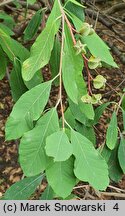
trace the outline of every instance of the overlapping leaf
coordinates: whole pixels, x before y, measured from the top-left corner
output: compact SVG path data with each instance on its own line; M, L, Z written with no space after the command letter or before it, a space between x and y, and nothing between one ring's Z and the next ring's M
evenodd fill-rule
M57 113L55 108L53 108L42 117L38 120L37 124L34 129L24 134L24 135L21 140L19 151L20 159L20 163L24 173L27 176L31 176L36 175L45 170L45 169L50 161L50 158L46 155L45 150L45 145L46 137L55 132L59 130L58 117Z
M82 57L78 55L75 54L75 49L73 48L73 44L72 39L68 28L65 24L65 42L64 49L63 60L62 69L63 81L66 92L72 101L77 104L78 102L78 89L76 79L77 75L79 75L79 73L82 73L83 63ZM70 65L69 63L70 61Z
M13 39L8 35L1 29L0 30L0 44L2 48L9 58L13 61L16 58L14 57L18 57L21 61L23 61L27 58L29 57L29 52L25 47L15 40Z
M47 168L46 173L47 179L49 184L52 188L56 194L64 198L65 198L71 194L73 187L76 183L76 177L74 175L73 170L74 164L74 160L71 156L71 158L65 161L61 162L57 162L53 163Z
M95 188L99 190L107 189L105 188L109 185L108 171L108 167L105 161L99 153L94 147L93 145L88 139L77 132L73 131L71 131L71 142L73 146L73 153L76 159L75 162L75 167L74 172L77 178L83 181L87 181L88 182Z
M121 167L124 173L125 173L125 140L122 136L121 138L120 145L119 144L118 153L118 159Z
M0 46L0 80L3 79L6 73L7 61L7 60L3 51Z
M47 137L46 141L46 145L45 150L46 148L46 153L49 157L50 156L54 157L54 161L64 161L68 159L72 154L72 145L71 145L67 136L65 132L63 131L60 131L56 132Z
M109 149L112 149L110 150L114 149L114 148L116 144L118 135L117 122L117 117L115 111L112 115L112 117L109 125L107 130L106 137L106 145L107 145Z
M40 116L48 100L51 86L51 81L48 81L37 86L28 91L20 97L20 98L14 106L12 111L7 121L6 126L6 138L7 140L14 139L21 137L23 134L25 132L31 129L33 120L37 120Z
M17 60L19 59L15 59L14 66L11 72L10 77L10 81L11 91L13 99L15 102L19 99L21 95L27 91L27 89L23 81L21 73L21 63Z
M37 187L41 182L44 176L45 175L39 175L41 176L37 176L26 178L25 178L22 180L12 185L6 192L4 196L4 200L25 200L29 199L31 195L35 192L35 190Z
M60 23L60 18L59 18L61 15L60 9L57 0L55 0L55 2L53 8L46 24L46 26L42 32L38 37L35 42L31 48L31 54L29 58L24 62L22 72L23 77L25 81L27 81L31 79L35 73L37 71L41 68L45 66L49 61L53 47L54 41L55 36L59 29Z

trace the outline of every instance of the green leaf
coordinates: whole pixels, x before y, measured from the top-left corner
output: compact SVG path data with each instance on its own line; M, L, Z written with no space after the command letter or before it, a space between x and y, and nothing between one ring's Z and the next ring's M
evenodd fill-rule
M106 161L108 163L110 157L112 153L112 151L105 145L106 146L101 145L98 149L98 150L102 156Z
M31 4L31 5L35 3L37 1L35 0L27 0L27 4Z
M37 176L26 178L25 178L14 184L7 190L4 196L4 200L26 200L30 198L30 197L35 191L37 187L41 182L44 176L45 175L39 175L41 176Z
M2 49L1 48L0 46L0 79L1 81L4 77L6 73L7 61L6 57Z
M110 103L111 102L107 102L107 103L101 105L95 109L95 116L93 124L96 125L98 122L104 111Z
M31 89L40 84L44 81L43 80L42 74L40 69L39 72L38 70L34 76L33 76L31 80L27 81L24 81L25 84L28 89Z
M88 139L77 132L73 131L71 131L71 142L73 146L73 153L76 159L75 162L74 168L74 172L77 178L83 181L86 181L90 183L95 189L100 190L105 190L109 183L108 174L108 169L107 165L105 161L99 153L94 147L93 145Z
M47 185L46 189L45 189L40 198L40 200L53 200L55 194L53 190L50 185Z
M85 113L84 115L79 106L80 105L78 105L74 103L69 99L68 102L69 100L69 107L75 119L82 123L83 124L87 126L89 126L89 123L87 117L86 118Z
M50 158L46 155L45 151L44 147L45 148L46 137L55 132L59 130L58 116L55 108L52 109L39 119L35 127L30 131L24 134L24 135L21 140L19 151L19 158L21 166L25 175L27 176L31 176L39 174L39 173L44 171L50 161Z
M8 15L7 13L1 12L0 13L0 19L3 20L3 24L4 24L8 27L12 29L15 24L15 22L12 16Z
M41 23L42 15L42 10L41 9L37 11L30 21L26 28L24 32L24 40L26 41L27 40L31 40L35 35L36 34Z
M59 131L57 132L56 132L47 137L46 142L45 151L46 149L46 154L49 156L54 157L54 162L60 161L64 161L68 159L72 154L72 145L71 145L67 136L65 132L63 131Z
M56 36L53 49L51 55L50 61L50 65L52 77L53 79L59 72L60 58L60 48L61 50L60 42L58 36ZM58 86L59 84L59 78L55 79L54 82L55 86Z
M64 51L62 65L62 69L63 81L66 92L69 97L73 102L77 104L78 102L78 89L76 79L77 75L79 75L79 73L82 73L83 63L82 57L80 55L76 55L75 53L75 49L73 48L73 44L69 30L66 24L65 26L65 40ZM70 65L69 63L70 61Z
M13 39L8 35L1 29L0 30L0 44L2 48L7 55L10 59L10 61L11 59L13 62L16 57L20 59L22 61L24 61L27 57L28 59L29 53L29 51L23 46L18 42L17 41Z
M9 140L18 138L22 136L24 132L30 130L28 119L32 119L30 120L30 124L33 120L37 120L40 116L48 100L50 92L51 85L51 81L48 81L37 86L28 91L20 97L16 104L15 104L11 113L7 121L6 126L6 139Z
M14 34L14 33L10 28L5 25L1 23L0 24L0 29L1 29L8 35L13 36Z
M71 2L71 3L76 5L77 6L84 8L86 7L84 6L77 1L75 0L68 0L66 3L67 6L67 3ZM70 3L70 5L71 5L71 4ZM82 12L83 12L83 11L82 10Z
M21 73L21 61L20 63L18 59L15 59L14 64L14 66L11 72L10 77L10 81L11 91L13 99L15 102L19 99L21 95L27 91L27 89L23 81Z
M65 198L71 194L73 188L76 183L76 177L75 177L73 172L74 164L74 160L72 156L71 158L66 161L62 162L57 162L53 163L46 169L46 173L47 179L49 184L57 195L62 197Z
M89 119L93 120L95 115L94 110L92 104L87 104L83 102L82 101L81 99L79 102L79 106L82 113L84 113L85 116Z
M121 138L120 144L118 150L118 158L121 168L125 174L125 140L123 136Z
M61 15L60 9L57 0L55 0L55 2L53 8L49 17L47 21L46 26L42 32L37 38L35 42L31 48L31 54L30 56L23 64L22 74L25 81L27 81L31 79L35 73L37 71L41 68L45 66L49 61L51 54L52 48L53 50L54 40L55 36L59 29L60 24L60 20L59 18Z
M109 51L109 48L103 41L95 32L94 34L84 37L81 38L82 42L86 44L87 44L87 46L91 53L94 57L98 57L102 60L101 61L106 63L114 67L118 68L117 64L114 61L112 56Z
M109 170L109 175L110 179L114 181L115 182L119 182L123 175L123 172L119 164L118 157L118 146L115 146L117 147L113 150L108 162Z
M113 112L111 120L107 130L106 137L106 144L108 147L108 148L112 150L112 148L113 150L115 146L117 141L118 134L117 123L117 119L116 112Z
M76 123L75 119L69 107L65 112L65 119L72 128L74 128Z
M79 123L80 122L76 122L76 128L75 126L76 131L80 133L93 143L94 147L96 143L96 138L94 128L93 127L89 127Z

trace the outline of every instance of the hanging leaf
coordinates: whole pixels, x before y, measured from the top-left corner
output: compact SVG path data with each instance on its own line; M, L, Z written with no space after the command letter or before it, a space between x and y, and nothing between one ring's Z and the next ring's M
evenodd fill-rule
M15 24L15 22L12 16L8 15L8 14L1 11L0 14L0 20L3 20L3 24L11 29L12 29Z
M107 130L106 137L106 144L108 147L108 148L112 150L112 148L113 150L115 146L117 141L118 134L117 123L117 119L116 112L113 112L111 120Z
M30 21L26 28L24 32L24 40L26 41L27 40L31 40L35 35L36 34L41 23L42 15L42 10L41 9L37 11Z
M76 179L73 172L74 164L74 160L72 156L71 158L66 161L60 162L56 162L51 164L46 170L46 172L47 180L49 184L57 195L61 197L65 198L71 194L73 188L76 183Z
M75 119L69 107L68 107L68 109L65 111L65 119L71 127L74 128L76 123ZM63 119L61 118L61 120ZM62 123L62 122L61 122ZM61 125L62 125L62 124Z
M7 121L6 126L6 140L16 139L22 136L24 132L25 132L31 129L29 126L33 120L37 120L40 116L48 100L50 92L51 85L51 81L48 81L37 86L28 91L20 97L16 104L15 104L11 113Z
M47 185L46 189L45 189L40 198L40 200L53 200L55 194L53 190L50 185Z
M4 77L6 73L7 61L6 57L2 49L1 48L0 46L0 79L1 81Z
M79 106L82 113L84 113L85 116L89 119L93 120L95 115L94 110L92 104L87 104L82 101L82 97L79 101Z
M72 154L72 145L71 145L67 136L65 132L63 131L59 131L57 132L56 132L47 137L46 142L45 151L46 149L46 154L49 156L54 157L54 162L59 161L64 161L68 159Z
M37 176L26 178L25 178L14 184L8 189L4 195L4 200L26 200L30 198L30 197L35 191L37 187L41 182L44 176L43 174L39 176Z
M76 159L75 162L74 168L74 172L77 178L83 181L86 181L90 183L95 189L100 190L105 190L109 183L108 174L108 169L107 165L105 161L99 153L94 147L92 143L85 137L83 136L79 133L72 130L71 133L71 142L73 146L73 153Z
M19 151L19 158L21 166L25 175L27 176L31 176L36 175L44 171L50 161L51 161L49 157L46 155L45 151L44 147L45 148L46 137L55 132L59 130L58 116L55 108L52 109L39 119L34 129L30 131L26 133L25 133L21 140Z
M106 102L108 103L105 103L101 105L95 109L95 116L93 124L96 125L98 122L100 118L104 111L110 103L111 102Z
M59 39L58 35L57 37L56 35L54 45L51 55L50 61L50 65L52 77L53 79L59 72L60 58L60 51L61 47ZM54 80L55 87L56 86L60 85L59 84L59 80L58 78Z
M103 157L106 161L108 163L110 157L112 153L112 151L105 145L106 146L101 145L98 149L98 150Z
M22 61L24 61L27 57L28 59L29 53L29 51L23 46L18 42L17 41L13 39L8 35L1 29L0 30L0 44L2 48L7 55L10 59L10 61L11 59L13 62L16 57L20 59Z
M31 54L30 56L23 64L22 74L25 81L27 81L31 79L36 72L37 71L41 68L45 66L49 61L51 54L52 48L53 50L54 40L55 36L59 29L60 23L60 18L59 18L61 15L60 9L57 0L55 0L55 2L53 8L49 17L47 21L46 26L42 32L37 38L35 42L31 48Z
M82 124L78 122L76 122L76 128L75 126L76 131L83 135L84 136L93 143L94 147L96 143L96 138L94 128L93 127L89 127Z
M107 64L112 66L118 68L117 64L114 61L112 56L109 51L109 48L103 41L96 33L92 33L94 34L85 37L85 36L81 38L82 42L86 44L87 44L87 46L93 56L98 57L102 60L100 61L107 63Z
M123 172L119 164L118 157L118 145L116 145L116 147L112 152L108 162L109 170L109 175L110 179L114 181L115 182L119 182L123 175Z
M73 44L68 27L65 24L65 40L64 51L62 65L62 69L63 81L66 92L69 97L73 102L77 104L78 102L78 89L76 81L76 78L79 73L82 73L83 63L82 57L78 55L78 57L75 53L75 49L73 48ZM70 61L70 65L69 63Z
M14 35L14 32L7 26L1 23L0 24L0 29L2 29L7 35L12 36Z
M43 77L40 69L39 72L38 70L34 76L33 76L31 80L27 81L24 81L25 84L28 89L31 89L40 84L43 82Z
M11 91L13 99L15 102L19 99L21 95L27 91L27 89L23 81L21 73L21 61L20 63L18 59L15 59L14 64L14 66L11 72L10 77L10 81Z
M125 174L125 140L123 136L121 138L120 144L118 150L118 158L121 168Z

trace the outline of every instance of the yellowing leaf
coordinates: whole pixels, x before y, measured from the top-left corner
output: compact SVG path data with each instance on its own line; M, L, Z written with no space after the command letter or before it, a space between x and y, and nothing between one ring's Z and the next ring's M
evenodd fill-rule
M94 78L96 79L93 79L93 82L94 88L99 89L105 86L106 80L102 75L98 75Z

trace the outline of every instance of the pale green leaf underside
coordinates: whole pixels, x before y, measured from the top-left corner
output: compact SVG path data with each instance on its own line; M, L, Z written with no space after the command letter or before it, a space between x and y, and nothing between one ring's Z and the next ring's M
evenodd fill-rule
M74 172L77 178L83 181L87 181L88 182L96 189L101 190L106 189L109 183L108 172L108 167L105 161L99 153L93 146L93 145L88 139L77 132L73 131L71 131L71 142L73 146L73 153L76 159L75 162L75 167Z
M30 126L33 120L37 120L40 116L48 100L51 86L51 81L48 81L37 86L28 91L20 97L16 104L15 104L11 113L7 121L6 126L6 138L7 140L14 139L18 138L22 136L24 132L30 130Z
M108 148L112 150L113 148L114 150L115 145L116 145L118 133L117 124L117 119L115 111L112 115L112 117L109 125L107 130L106 137L106 144L108 147Z
M67 136L65 132L63 131L59 131L57 132L56 132L48 137L47 136L46 143L46 148L45 146L46 153L49 157L50 156L54 157L54 161L64 161L66 160L71 156L72 152L72 145L71 145Z
M49 157L45 154L45 148L44 150L46 137L55 132L59 130L58 117L57 113L55 108L53 108L42 117L39 119L35 128L30 131L25 133L21 140L19 151L19 156L21 166L25 175L27 176L31 176L36 175L45 170L45 169L50 161Z
M41 68L45 66L49 61L53 47L55 35L58 32L60 24L60 18L59 18L61 15L60 9L57 0L55 0L55 2L51 13L46 24L46 26L42 32L38 37L35 42L31 48L31 54L29 58L23 63L22 74L25 81L27 81L31 79L35 73L37 71Z
M56 162L54 163L46 169L46 172L47 180L49 184L57 195L62 197L65 198L71 194L73 188L76 183L76 179L73 172L74 161L72 157L71 158L63 162Z
M22 180L16 183L9 188L6 192L4 196L4 200L26 200L30 198L30 197L37 187L41 182L44 176L45 175L39 175L41 176L37 176L26 178L25 178Z

